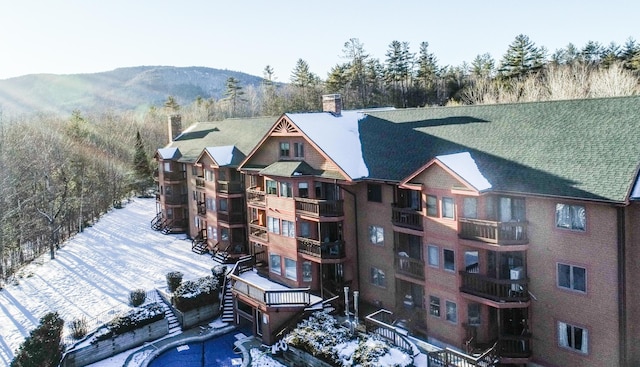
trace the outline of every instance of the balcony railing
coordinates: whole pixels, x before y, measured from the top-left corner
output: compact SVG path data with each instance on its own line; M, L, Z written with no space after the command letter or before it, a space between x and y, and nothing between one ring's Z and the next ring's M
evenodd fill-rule
M238 181L224 181L221 180L217 181L217 191L221 193L233 194L242 193L243 191L242 183Z
M170 172L164 171L163 174L163 180L166 181L181 181L186 179L186 172L182 171L174 172Z
M366 328L369 333L374 333L387 340L397 347L407 352L411 355L415 355L414 346L406 339L406 331L398 328L391 325L393 318L393 314L389 311L381 309L365 317L365 324Z
M205 181L204 177L196 177L195 179L195 183L197 188L204 188L205 186Z
M233 290L238 293L246 296L258 302L267 306L306 306L310 304L311 300L311 296L308 288L299 288L285 289L269 290L250 282L235 274L231 274L230 276L234 281Z
M416 278L420 279L424 279L424 271L425 263L421 260L403 256L395 255L395 268L398 273L410 276Z
M499 361L497 354L498 354L498 346L497 343L490 348L478 356L473 356L448 348L438 351L427 353L427 362L429 366L446 366L469 367L481 366L485 367L496 366Z
M185 194L182 194L178 195L166 195L164 196L164 200L165 204L174 205L182 205L187 203L187 195Z
M343 200L323 200L303 198L296 197L295 199L296 211L315 217L331 217L342 216L344 215L343 206Z
M502 222L483 220L464 218L459 218L460 228L460 232L459 237L465 239L480 241L500 245L520 245L528 243L527 230L527 222Z
M268 232L266 226L262 226L254 223L250 223L252 224L249 224L249 233L250 237L253 237L263 241L268 241Z
M251 205L261 206L265 206L266 204L266 193L259 188L250 188L246 190L247 198L247 203Z
M242 212L235 212L218 211L217 214L217 219L220 221L230 224L244 224L245 222L244 217L244 213Z
M197 211L198 215L206 215L206 206L205 202L197 202Z
M409 208L402 208L392 207L392 223L397 226L422 231L423 229L423 217L421 213Z
M339 259L345 257L344 241L325 242L323 243L318 240L301 237L297 237L297 244L298 252L322 259Z
M467 293L497 302L524 302L529 301L528 286L528 282L526 279L514 280L504 280L491 278L475 273L469 273L461 271L462 284L460 288L461 292Z
M527 358L531 357L532 352L531 347L531 335L500 335L498 343L498 353L500 357L511 358Z

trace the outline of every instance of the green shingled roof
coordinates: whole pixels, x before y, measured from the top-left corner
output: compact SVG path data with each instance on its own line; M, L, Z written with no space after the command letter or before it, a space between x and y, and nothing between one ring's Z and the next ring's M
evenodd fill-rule
M360 123L359 129L364 159L369 171L369 178L396 181L402 180L435 156L469 151L483 174L491 182L493 190L621 202L625 200L635 181L640 157L640 96L629 97L492 105L425 108L371 112Z
M173 142L166 147L177 147L182 155L180 159L181 162L194 162L206 147L216 147L233 145L245 156L256 146L276 121L276 117L266 117L262 118L228 119L221 121L203 122L199 122L189 127Z

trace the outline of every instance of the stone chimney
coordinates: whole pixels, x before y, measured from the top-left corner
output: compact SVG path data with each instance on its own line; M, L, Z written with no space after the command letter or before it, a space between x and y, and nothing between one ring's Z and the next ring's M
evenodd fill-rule
M175 139L177 137L181 134L183 130L181 120L181 115L170 115L168 121L168 131L169 143L172 143Z
M340 94L330 94L326 95L323 95L322 98L323 112L329 112L336 116L340 116L342 109L342 102Z

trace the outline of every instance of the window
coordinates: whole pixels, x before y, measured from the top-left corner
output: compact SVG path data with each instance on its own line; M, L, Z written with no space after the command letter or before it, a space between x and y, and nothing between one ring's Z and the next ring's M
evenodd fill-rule
M300 221L298 226L300 231L300 237L309 238L311 237L311 226L309 222Z
M468 324L472 326L477 326L481 324L480 320L480 304L476 303L469 303L467 308L468 314Z
M372 267L371 270L371 282L372 284L377 286L384 287L386 286L386 282L385 275L384 271L374 267Z
M209 238L214 241L218 241L217 228L213 227L209 227L210 229L210 233Z
M368 201L377 202L382 202L382 188L380 184L367 184L367 193Z
M382 246L383 244L384 246L384 230L383 228L378 226L370 225L369 228L369 234L371 243Z
M280 157L289 157L290 153L290 146L289 142L281 142L280 145Z
M167 219L173 219L173 209L171 208L167 208L166 211L166 215Z
M294 259L285 258L285 276L289 279L293 280L297 280L297 263Z
M588 352L588 332L586 329L576 326L562 322L558 322L558 342L561 347L567 348L575 351L580 353L587 354Z
M219 204L219 210L223 212L228 212L228 202L226 198L224 199L220 199Z
M463 215L465 218L469 218L473 219L477 218L477 198L473 197L465 197L463 200Z
M229 229L224 227L222 227L220 228L220 232L221 240L224 241L228 241L229 239Z
M429 314L433 316L440 317L440 300L439 298L434 296L430 296L429 310Z
M299 158L303 158L304 156L304 147L303 143L294 143L294 157Z
M293 196L292 187L291 183L285 182L281 182L280 185L280 196L283 197L291 197Z
M444 265L444 269L446 270L455 271L455 254L453 250L445 249L443 249Z
M432 195L427 195L427 216L434 217L438 217L437 197Z
M558 285L559 287L578 291L582 292L586 292L586 270L585 268L569 265L558 263L557 267L558 281Z
M270 271L276 274L282 275L281 274L281 259L280 255L272 254L269 255L270 261Z
M282 235L285 236L295 238L295 229L294 222L286 220L282 220L281 224L282 226Z
M227 170L225 169L218 169L218 179L221 181L227 181Z
M428 245L428 263L430 266L439 267L439 248L436 246L432 245Z
M266 180L266 193L270 195L277 195L277 185L276 181L270 180Z
M442 217L445 218L449 218L453 219L454 217L454 202L452 198L444 197L442 199Z
M214 229L213 227L209 225L207 228L207 236L208 238L213 240L214 236ZM216 236L217 238L217 235Z
M311 282L312 280L312 263L309 261L305 261L302 263L302 267L303 281L306 282Z
M453 323L457 323L457 307L456 303L450 301L446 301L446 320L451 322Z
M556 227L561 228L569 229L579 231L585 231L586 227L586 214L585 207L580 205L556 204Z
M208 181L213 181L215 180L215 176L213 171L211 170L205 170L205 180Z
M267 226L268 232L276 234L280 234L280 220L277 218L271 217L267 217Z
M206 208L208 211L212 211L215 212L216 210L216 202L214 198L206 198L205 203L206 201Z
M309 196L308 182L301 182L299 183L298 184L298 197L304 198L308 198Z
M163 166L164 168L164 172L170 172L172 171L171 166L171 162L164 162Z

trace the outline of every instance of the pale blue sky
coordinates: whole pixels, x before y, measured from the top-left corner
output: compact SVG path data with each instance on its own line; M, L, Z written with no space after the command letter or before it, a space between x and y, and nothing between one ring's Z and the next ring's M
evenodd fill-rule
M470 62L479 54L490 53L497 63L518 34L525 34L538 46L545 46L550 53L570 43L582 48L589 39L607 45L613 41L622 46L630 36L640 43L640 1L634 0L554 0L521 1L487 0L431 1L324 0L316 1L294 0L228 0L224 2L213 0L0 0L0 79L35 73L87 73L111 70L118 67L147 65L202 66L240 71L262 77L265 65L272 65L278 81L287 82L298 58L307 61L312 71L324 80L332 67L345 61L341 58L344 42L357 37L370 55L383 61L390 44L394 40L410 42L411 51L417 52L422 41L428 42L440 65L460 65L464 61Z

